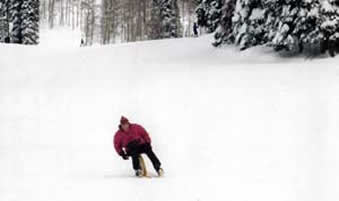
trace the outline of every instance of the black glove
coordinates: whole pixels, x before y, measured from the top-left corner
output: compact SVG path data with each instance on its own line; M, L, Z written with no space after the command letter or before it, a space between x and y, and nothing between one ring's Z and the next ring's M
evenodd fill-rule
M125 153L123 153L119 155L125 160L128 160L129 158L127 154Z

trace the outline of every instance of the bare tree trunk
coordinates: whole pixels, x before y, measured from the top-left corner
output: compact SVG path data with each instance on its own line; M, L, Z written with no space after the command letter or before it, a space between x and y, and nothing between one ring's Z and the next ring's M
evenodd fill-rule
M54 28L54 14L55 4L55 0L49 0L48 9L49 13L48 18L49 24L49 28L52 28L50 29Z
M60 0L60 19L59 23L62 27L64 24L64 0Z
M74 31L75 27L75 15L74 8L74 4L73 0L72 0L71 4L71 8L72 20L72 28Z

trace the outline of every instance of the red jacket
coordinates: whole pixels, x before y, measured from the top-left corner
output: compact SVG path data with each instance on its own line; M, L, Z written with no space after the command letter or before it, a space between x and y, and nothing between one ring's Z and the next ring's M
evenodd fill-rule
M137 124L130 124L129 131L127 132L125 132L120 129L115 134L113 143L115 149L119 155L123 154L123 148L125 148L126 149L128 144L133 141L136 140L140 142L140 144L152 143L151 142L151 140L146 130L141 126Z

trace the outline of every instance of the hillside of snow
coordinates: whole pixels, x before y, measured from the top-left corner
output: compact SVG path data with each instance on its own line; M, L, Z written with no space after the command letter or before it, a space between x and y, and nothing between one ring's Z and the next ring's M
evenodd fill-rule
M215 49L210 44L211 36L196 38L142 42L87 48L79 48L80 40L76 33L61 30L42 35L42 45L34 47L0 44L0 201L224 201L333 201L339 199L339 143L339 58L316 59L294 58L282 58L264 48L255 48L242 52L233 47ZM112 142L121 114L129 117L131 121L143 125L149 132L153 140L153 147L162 162L166 175L162 178L135 178L130 161L123 161L114 151ZM149 173L156 175L148 160Z

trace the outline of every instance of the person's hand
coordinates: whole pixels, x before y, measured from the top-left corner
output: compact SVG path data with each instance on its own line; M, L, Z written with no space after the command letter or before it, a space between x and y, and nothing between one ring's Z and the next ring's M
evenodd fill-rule
M122 155L122 157L124 160L128 160L130 158L126 155Z
M123 153L120 154L120 155L124 160L128 160L129 158L127 154L123 152Z

